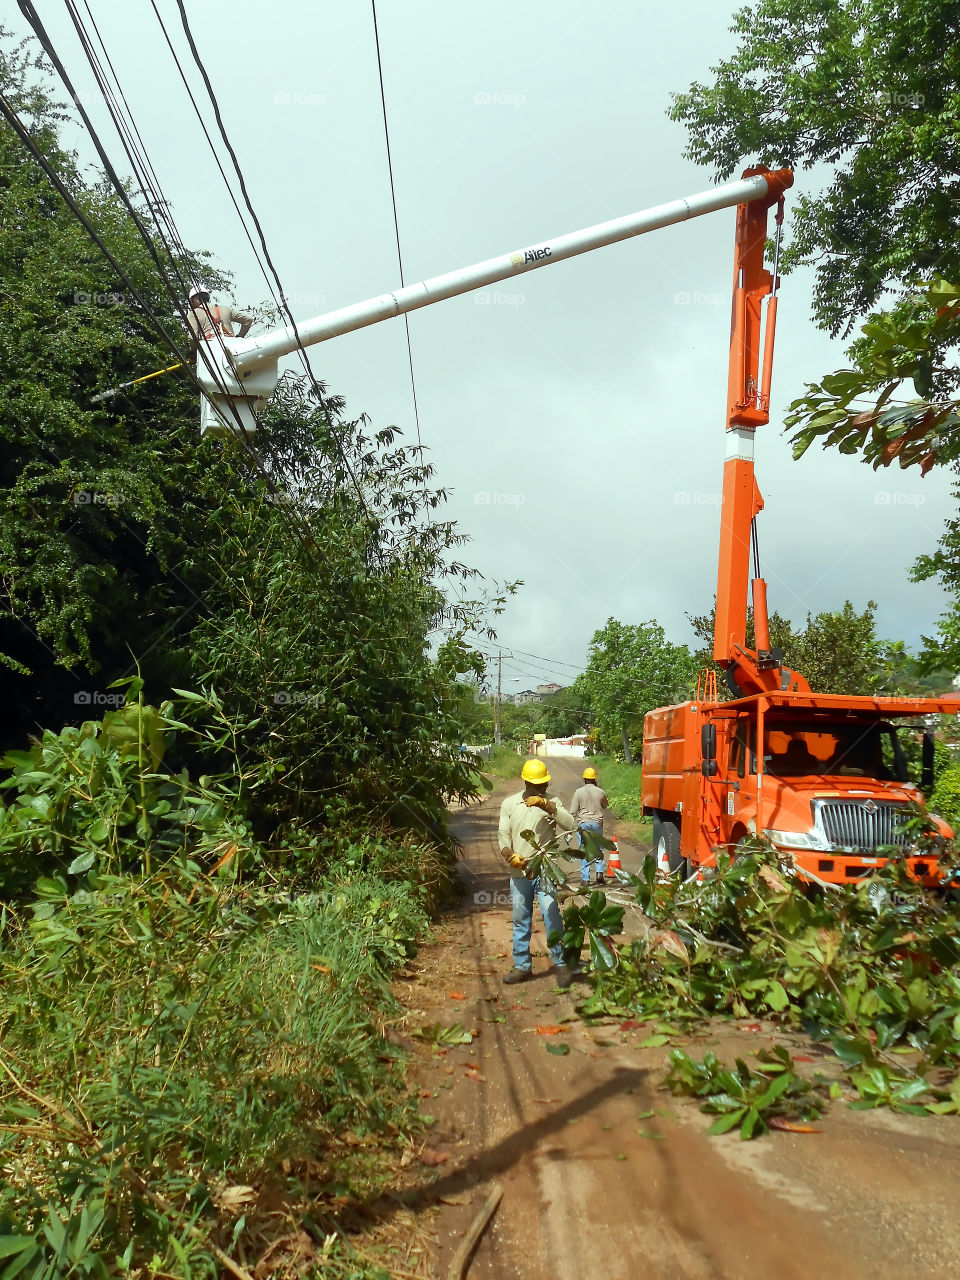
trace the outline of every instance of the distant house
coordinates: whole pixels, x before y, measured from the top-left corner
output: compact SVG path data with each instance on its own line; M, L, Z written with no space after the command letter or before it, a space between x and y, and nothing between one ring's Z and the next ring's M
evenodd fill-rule
M546 683L537 686L537 693L541 699L545 698L561 690L565 687L557 683Z
M540 700L540 695L537 691L529 690L525 690L512 695L511 701L516 705L521 706L536 702Z

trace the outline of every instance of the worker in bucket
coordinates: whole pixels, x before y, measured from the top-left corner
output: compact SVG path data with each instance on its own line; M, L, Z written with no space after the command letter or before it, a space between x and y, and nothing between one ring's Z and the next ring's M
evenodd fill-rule
M598 782L596 769L587 766L582 773L583 783L575 792L572 799L570 812L577 825L579 845L584 854L581 860L580 879L584 887L590 883L590 860L589 840L584 839L584 832L591 832L603 836L604 812L608 806L608 798ZM603 849L598 844L595 848L595 884L600 885L605 884Z
M195 342L213 339L215 335L227 337L245 337L254 323L253 317L228 305L211 304L210 293L200 286L194 286L188 296L188 312L187 321Z
M557 797L548 798L546 791L551 778L543 760L533 759L524 764L521 775L525 785L522 791L506 798L501 805L499 825L499 843L501 854L511 867L511 895L513 926L513 968L502 980L508 984L524 982L532 977L531 943L534 897L538 898L558 987L568 988L573 977L566 964L560 938L563 932L563 924L555 893L539 877L526 875L526 865L536 851L556 838L558 831L572 831L576 823ZM523 832L532 832L535 844L524 836Z

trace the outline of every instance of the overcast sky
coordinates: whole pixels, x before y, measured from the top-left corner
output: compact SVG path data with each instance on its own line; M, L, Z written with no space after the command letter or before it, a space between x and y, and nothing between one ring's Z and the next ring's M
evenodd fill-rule
M640 237L413 314L410 321L421 431L440 484L452 490L447 512L472 539L463 557L493 579L524 579L499 626L504 648L548 657L504 659L505 692L552 678L566 684L585 662L590 637L611 615L630 624L657 618L674 641L693 640L684 612L706 613L715 594L734 217L732 209ZM379 0L377 12L406 283L711 187L713 175L682 158L686 132L666 118L671 92L683 90L733 49L725 0L676 0L671 5L528 0L526 4ZM393 289L399 282L371 6L354 0L288 0L275 4L190 2L191 22L295 317L299 320ZM780 417L804 384L843 364L842 346L812 327L810 273L796 273L782 286L771 426L758 434L757 474L767 507L757 523L771 607L802 624L807 613L877 600L880 634L914 644L933 630L943 599L937 587L908 583L908 568L919 553L932 551L954 504L947 475L872 471L856 460L818 450L793 463ZM268 294L147 0L89 0L185 243L208 250L236 277L235 303L255 306ZM394 320L312 349L313 369L349 407L416 440L403 321ZM122 154L61 3L37 6L118 164ZM201 96L171 0L158 4ZM79 126L65 140L91 156ZM794 192L813 190L813 178L799 172Z

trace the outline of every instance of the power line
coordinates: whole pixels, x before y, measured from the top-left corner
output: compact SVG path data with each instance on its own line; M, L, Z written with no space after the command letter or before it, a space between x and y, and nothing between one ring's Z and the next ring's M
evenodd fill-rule
M209 76L194 39L187 15L184 0L177 0L182 25L192 56L203 81L213 110L219 133L233 164L245 204L258 234L265 259L275 280L280 296L280 304L289 321L298 350L314 394L321 408L325 408L323 395L300 337L296 322L283 294L283 288L277 271L269 252L262 226L252 204L240 164L225 128L220 107ZM370 510L362 489L337 435L331 431L343 464L355 487L361 504L372 523L375 518Z
M65 1L79 39L130 164L144 191L153 195L159 237L180 286L180 297L172 288L151 236L139 218L92 122L73 86L69 76L30 0L20 0L21 8L74 100L114 188L123 201L158 270L159 277L178 310L187 285L174 255L164 238L158 221L166 222L168 233L184 263L190 257L169 211L169 205L160 186L100 33L91 14L91 21L130 119L129 127L124 119L95 49L72 0ZM279 495L273 478L263 467L247 436L245 426L230 396L221 371L211 358L208 346L198 341L197 351L213 381L226 398L235 419L234 436L275 498ZM280 514L281 522L308 553L312 539L299 513L284 510ZM175 348L201 395L206 394L191 364L179 348ZM136 295L155 326L162 328L154 312ZM218 331L216 337L223 352L227 349ZM337 439L338 450L346 461Z
M376 10L376 0L371 0L383 119L388 169L396 239L401 289L405 284L394 177L388 125L382 64ZM422 448L422 444L413 364L411 338L409 324L409 315L405 312L404 321L413 404L418 443L418 447Z
M31 0L18 0L21 9L74 102L114 189L124 205L153 261L160 280L171 296L175 298L167 277L166 269L158 254L154 238L144 225L109 157L96 129ZM127 154L136 170L136 162L131 154L106 91L108 87L102 78L95 54L68 0L68 8L97 81L104 93L104 98ZM167 343L184 364L190 365L184 353L169 336L152 309L131 285L131 290L156 328L162 333ZM167 253L173 273L177 274L178 270L174 257L161 234L160 241ZM207 352L203 351L203 357L215 380L217 376ZM237 414L237 421L240 434L245 439L243 424ZM130 285L129 276L122 271L122 278ZM111 264L117 266L115 259L110 258Z

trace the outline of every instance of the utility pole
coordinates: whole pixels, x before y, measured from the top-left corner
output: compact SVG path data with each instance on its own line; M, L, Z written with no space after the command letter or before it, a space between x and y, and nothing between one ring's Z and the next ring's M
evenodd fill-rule
M497 691L494 706L494 742L496 746L502 746L501 711L502 681L502 651L498 651L498 668Z

